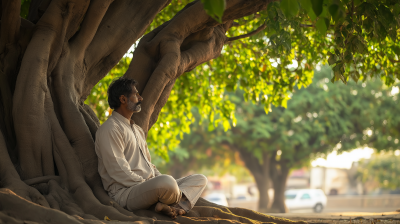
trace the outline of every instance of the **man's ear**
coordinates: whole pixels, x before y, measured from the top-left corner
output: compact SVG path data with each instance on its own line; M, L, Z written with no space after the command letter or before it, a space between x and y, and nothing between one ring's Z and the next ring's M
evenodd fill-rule
M125 95L121 95L119 98L119 99L121 103L122 104L126 104L127 103L127 99Z

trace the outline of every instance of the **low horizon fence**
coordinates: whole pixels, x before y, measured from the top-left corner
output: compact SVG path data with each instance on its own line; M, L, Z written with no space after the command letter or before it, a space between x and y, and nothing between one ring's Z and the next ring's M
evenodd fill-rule
M343 195L327 196L328 199L326 208L381 208L388 207L386 208L398 207L400 210L400 194L386 194L384 195Z
M333 196L329 195L327 197L328 200L325 209L347 208L349 209L364 208L391 208L396 207L400 209L400 194L388 194L384 195L337 195ZM248 200L241 200L233 199L228 201L230 207L238 207L245 208L258 211L258 199L253 198Z

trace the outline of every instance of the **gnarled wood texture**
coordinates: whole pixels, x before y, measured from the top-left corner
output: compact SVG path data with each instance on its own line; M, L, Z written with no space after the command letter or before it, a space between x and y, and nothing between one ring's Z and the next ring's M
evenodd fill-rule
M21 223L28 221L43 223L105 223L104 217L123 223L140 221L144 223L171 223L169 218L148 210L130 212L121 207L109 197L103 188L97 169L97 158L94 148L94 138L99 122L94 113L84 102L94 85L110 71L137 40L142 37L138 47L134 53L131 65L125 76L139 80L138 89L145 99L141 112L133 118L147 132L156 121L160 111L166 102L177 77L203 63L217 57L228 39L225 34L232 24L233 20L265 9L270 0L228 0L222 24L218 24L206 14L200 1L194 1L188 5L171 20L144 36L144 32L157 14L169 4L170 0L33 0L27 21L19 17L20 0L2 0L1 7L0 63L0 188L0 219L12 223ZM193 210L186 217L180 217L175 221L181 223L259 223L267 222L288 223L292 221L271 217L245 209L221 207L201 199Z

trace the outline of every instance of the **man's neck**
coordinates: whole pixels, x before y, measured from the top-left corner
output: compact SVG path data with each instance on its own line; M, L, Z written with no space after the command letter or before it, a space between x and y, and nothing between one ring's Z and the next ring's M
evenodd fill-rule
M131 116L132 118L133 112L131 111L123 109L125 108L120 107L120 108L115 109L115 112L117 112L122 115L122 116L126 118L130 121L131 121Z

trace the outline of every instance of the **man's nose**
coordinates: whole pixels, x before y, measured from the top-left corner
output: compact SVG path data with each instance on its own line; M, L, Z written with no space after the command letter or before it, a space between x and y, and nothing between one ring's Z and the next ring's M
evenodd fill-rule
M139 101L143 101L143 97L139 95Z

